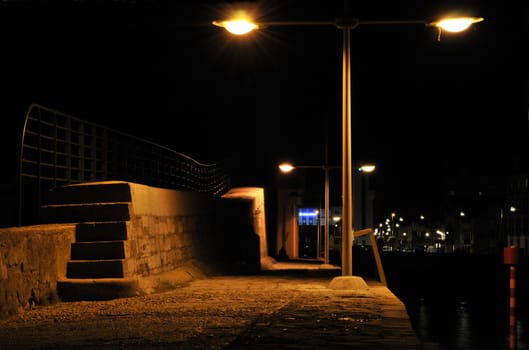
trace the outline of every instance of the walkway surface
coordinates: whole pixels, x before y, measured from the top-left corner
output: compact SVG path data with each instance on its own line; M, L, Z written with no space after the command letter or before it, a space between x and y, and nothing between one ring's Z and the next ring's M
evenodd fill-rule
M340 275L340 269L322 265L293 262L275 263L260 275L213 276L194 280L180 287L149 295L103 301L61 302L47 306L40 306L0 321L0 350L47 349L313 349L437 349L433 344L421 344L413 330L404 305L387 287L376 281L367 281L368 289L330 289L329 284L333 278Z

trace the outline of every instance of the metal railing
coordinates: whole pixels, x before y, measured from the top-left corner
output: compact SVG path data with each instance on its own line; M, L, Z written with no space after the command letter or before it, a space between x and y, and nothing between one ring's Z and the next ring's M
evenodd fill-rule
M31 104L27 111L22 133L19 162L18 215L18 226L22 224L22 212L37 210L37 218L43 192L67 184L98 181L108 181L112 180L133 182L158 187L194 191L220 196L230 190L230 176L224 163L204 164L197 161L188 156L152 142L65 114L37 104Z

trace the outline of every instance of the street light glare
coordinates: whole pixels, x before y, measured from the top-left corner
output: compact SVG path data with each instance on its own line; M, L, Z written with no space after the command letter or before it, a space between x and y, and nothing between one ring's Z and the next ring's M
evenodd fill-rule
M287 163L281 163L279 166L280 171L284 173L287 173L292 171L296 168L291 164Z
M246 11L242 10L238 10L229 20L217 21L212 22L213 25L224 28L229 32L236 35L244 35L254 30L260 29L261 25L253 21ZM427 26L437 27L439 31L443 30L449 32L456 33L464 31L472 25L483 21L484 17L448 17L435 21L426 23ZM377 23L382 24L386 23L389 24L394 23L391 21L377 21ZM417 21L408 21L411 23L415 23ZM288 24L286 21L283 25ZM326 23L328 22L322 22L320 24Z
M455 33L463 31L469 28L472 24L480 22L485 19L481 17L463 17L459 18L448 18L442 19L432 24L446 31Z
M372 164L366 164L361 166L360 166L358 170L361 172L369 173L373 172L376 168L376 166Z
M238 20L217 21L213 21L214 25L224 28L231 33L237 35L243 35L248 33L253 30L260 28L256 23L254 23L247 19L236 19Z

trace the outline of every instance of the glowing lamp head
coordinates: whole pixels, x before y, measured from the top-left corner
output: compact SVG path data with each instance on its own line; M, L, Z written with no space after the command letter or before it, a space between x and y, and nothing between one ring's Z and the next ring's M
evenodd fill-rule
M289 163L281 163L279 166L280 171L284 173L288 173L294 170L295 168L296 167Z
M445 31L455 33L463 31L469 28L472 24L480 22L484 20L483 18L479 17L462 17L458 18L448 18L442 19L432 24Z
M214 20L213 24L224 28L231 33L237 35L243 35L248 33L253 30L258 29L258 25L247 20L235 20L231 21L223 21L219 22Z
M237 35L243 35L248 33L254 30L259 29L259 25L252 20L252 16L245 10L238 10L232 12L230 19L221 21L214 21L213 24L220 27L224 28L231 33Z
M371 173L371 172L375 171L376 167L375 165L371 164L364 164L358 168L358 171L367 173Z

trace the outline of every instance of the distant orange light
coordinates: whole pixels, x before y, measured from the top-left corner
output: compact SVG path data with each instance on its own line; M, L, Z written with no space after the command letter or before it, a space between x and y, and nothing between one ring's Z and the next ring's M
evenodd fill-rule
M281 163L279 166L280 171L284 173L288 173L294 170L295 168L296 167L289 163Z
M376 166L372 164L366 164L361 166L360 166L358 170L362 172L370 173L374 171L376 168Z

